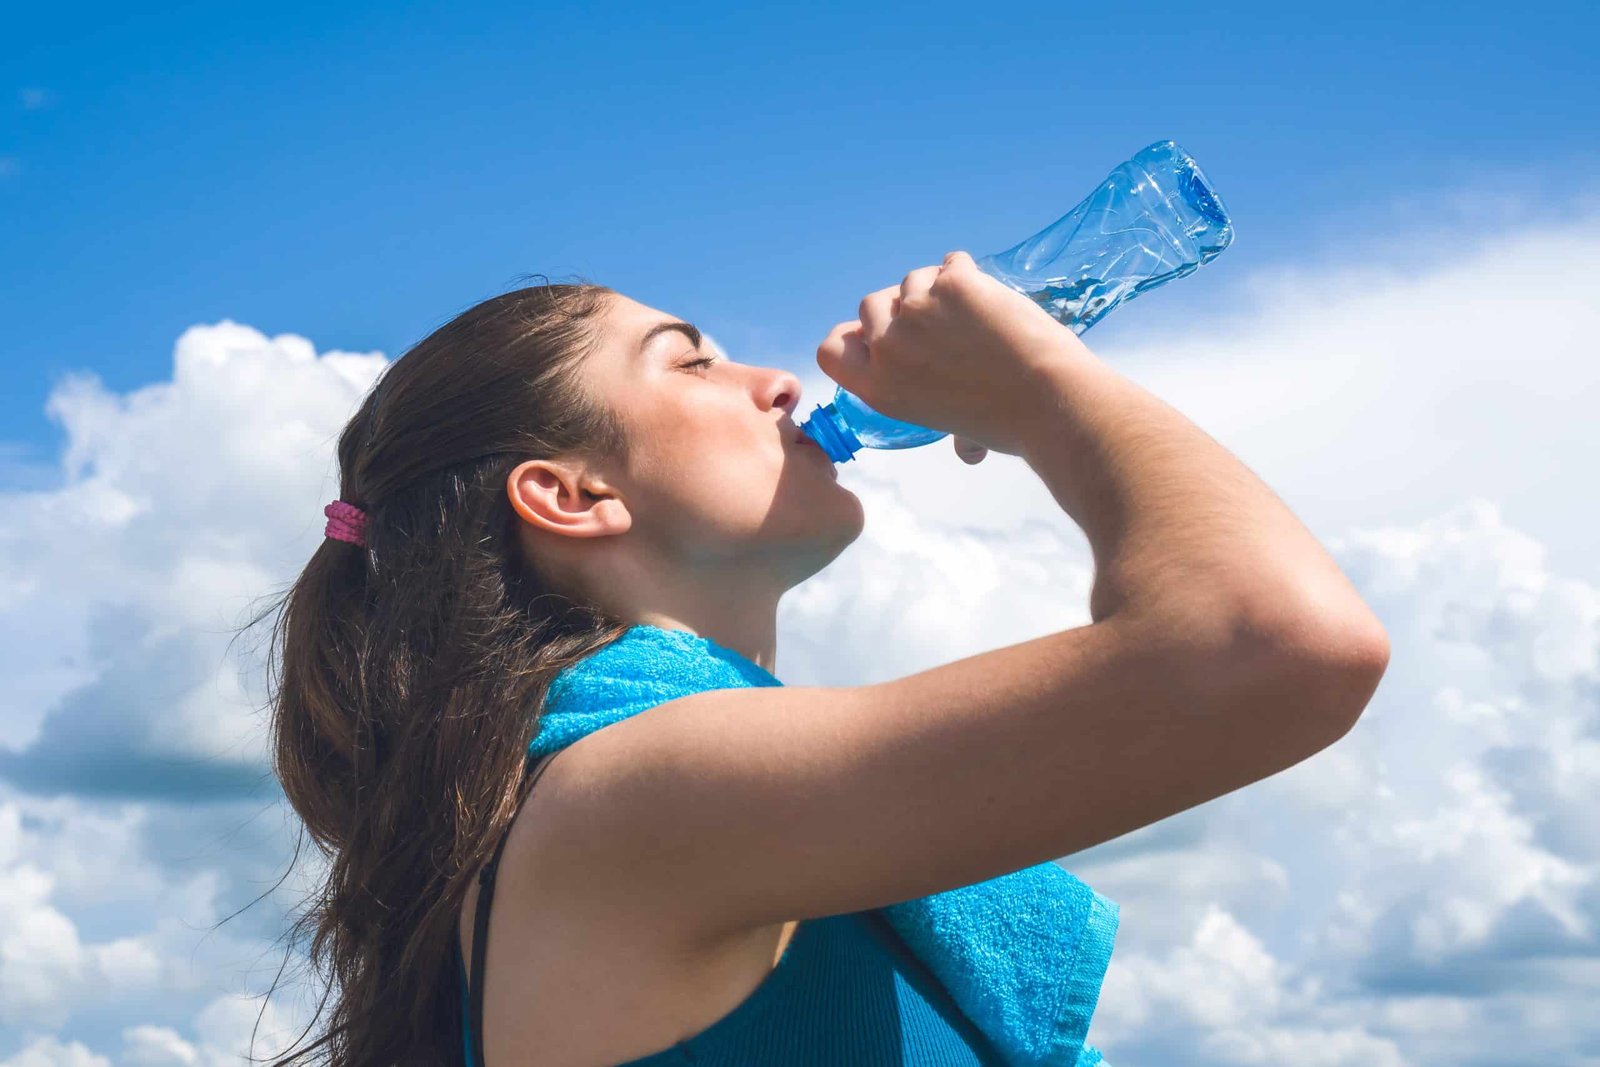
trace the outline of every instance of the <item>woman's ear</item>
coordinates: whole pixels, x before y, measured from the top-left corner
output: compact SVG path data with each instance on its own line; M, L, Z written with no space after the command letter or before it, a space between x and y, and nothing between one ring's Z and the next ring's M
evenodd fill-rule
M580 462L563 460L527 460L513 468L507 479L507 493L512 507L523 521L537 528L570 537L600 537L626 532L631 527L631 514L614 485Z

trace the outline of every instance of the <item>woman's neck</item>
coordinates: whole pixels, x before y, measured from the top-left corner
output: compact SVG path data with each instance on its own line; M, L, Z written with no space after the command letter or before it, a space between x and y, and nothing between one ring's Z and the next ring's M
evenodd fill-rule
M670 612L645 610L633 614L634 621L664 629L685 631L710 640L743 656L776 676L776 613L774 605L761 611L750 611L734 614L703 607L696 610L679 610Z

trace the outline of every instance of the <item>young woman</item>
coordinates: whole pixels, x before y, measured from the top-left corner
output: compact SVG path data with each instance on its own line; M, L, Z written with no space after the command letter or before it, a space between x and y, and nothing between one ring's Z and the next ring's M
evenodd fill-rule
M861 300L858 319L834 326L816 352L822 370L885 415L947 430L968 463L993 450L1024 458L1089 538L1096 566L1090 623L886 682L863 686L722 688L671 700L580 738L529 774L527 751L550 678L640 623L702 636L774 670L779 598L832 561L862 531L862 506L795 424L800 386L791 373L719 357L688 324L601 286L541 284L470 307L388 368L339 439L340 494L326 539L286 596L277 630L283 670L274 694L275 765L289 799L330 861L326 884L303 920L336 986L332 1018L314 1044L335 1065L462 1063L464 1026L476 1061L494 1067L688 1063L687 1038L700 1065L735 1063L733 1032L801 926L1001 876L1108 840L1290 767L1348 732L1373 693L1389 659L1385 631L1314 537L1247 468L1178 412L1099 361L1072 332L956 252ZM762 1005L767 1026L849 1029L865 1063L990 1063L960 1027L903 1042L898 1015L830 1000L832 1016L807 1021L816 989L848 986L851 967L893 966L887 945L818 975L795 974ZM463 1019L463 960L475 960L480 1019ZM495 861L492 923L478 923L478 874ZM803 1050L772 1045L761 1063L806 1062ZM944 1051L904 1059L918 1040Z

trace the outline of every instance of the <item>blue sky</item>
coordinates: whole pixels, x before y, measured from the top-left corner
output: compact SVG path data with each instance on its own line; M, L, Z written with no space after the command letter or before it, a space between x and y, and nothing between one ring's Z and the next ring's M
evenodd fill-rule
M270 775L259 650L229 637L320 543L337 433L386 362L457 312L532 273L579 274L699 323L734 359L794 369L807 411L834 389L814 364L815 344L861 300L953 248L997 252L1053 221L1140 146L1170 136L1192 151L1229 205L1238 239L1202 271L1123 305L1084 336L1095 353L1195 421L1262 478L1325 545L1390 633L1391 667L1361 720L1340 742L1279 774L1062 860L1123 909L1090 1040L1115 1067L1481 1067L1523 1061L1600 1067L1600 704L1600 503L1589 489L1600 450L1600 78L1595 75L1596 5L1250 4L1020 7L894 3L773 8L453 6L28 6L0 30L0 678L0 1067L236 1067L275 973L298 882L263 898L293 856L293 821ZM778 674L788 685L849 686L890 679L1087 621L1094 562L1079 530L1022 460L998 454L970 467L939 446L860 455L836 471L868 515L862 538L781 604ZM280 985L253 1051L310 1014Z
M1114 165L1151 140L1174 137L1195 155L1227 200L1240 237L1208 274L1122 309L1095 328L1102 336L1208 303L1237 271L1338 256L1352 229L1371 228L1374 193L1427 192L1443 179L1554 184L1595 164L1597 84L1590 55L1600 22L1593 4L1143 4L1106 19L1097 7L945 4L671 5L419 5L21 5L0 37L0 198L0 414L13 458L47 462L61 437L42 412L42 398L62 371L90 367L118 389L165 375L176 335L192 323L231 317L271 333L291 329L330 347L396 354L454 313L532 271L582 274L708 326L737 359L781 363L809 359L829 325L852 316L859 297L958 246L980 255L1006 247L1063 213Z

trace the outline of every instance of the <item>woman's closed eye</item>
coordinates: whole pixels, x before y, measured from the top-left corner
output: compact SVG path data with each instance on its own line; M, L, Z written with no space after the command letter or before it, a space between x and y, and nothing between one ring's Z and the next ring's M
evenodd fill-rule
M718 361L712 356L702 356L702 357L684 362L679 363L677 366L681 368L706 368Z

